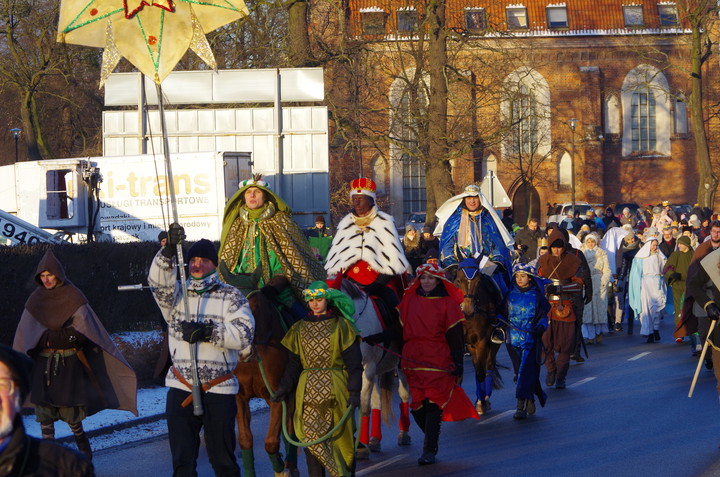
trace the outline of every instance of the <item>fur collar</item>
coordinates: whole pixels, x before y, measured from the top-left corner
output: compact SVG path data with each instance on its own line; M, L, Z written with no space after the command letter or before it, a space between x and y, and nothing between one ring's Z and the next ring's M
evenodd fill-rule
M360 260L364 260L377 272L388 275L399 275L409 270L410 266L403 251L392 216L377 210L377 216L366 226L360 227L354 223L352 214L346 215L338 225L328 256L325 267L328 275L332 276L342 272Z

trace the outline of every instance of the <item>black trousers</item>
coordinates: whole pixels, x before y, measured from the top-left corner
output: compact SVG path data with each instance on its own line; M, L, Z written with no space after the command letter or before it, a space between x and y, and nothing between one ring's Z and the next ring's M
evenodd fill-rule
M235 395L228 395L212 393L203 393L202 400L204 415L194 416L192 404L184 408L180 405L191 393L170 387L167 394L166 409L169 441L173 465L173 477L197 476L196 464L200 442L199 431L203 428L208 457L216 476L239 477L240 471L235 454L236 443L235 428L236 404Z

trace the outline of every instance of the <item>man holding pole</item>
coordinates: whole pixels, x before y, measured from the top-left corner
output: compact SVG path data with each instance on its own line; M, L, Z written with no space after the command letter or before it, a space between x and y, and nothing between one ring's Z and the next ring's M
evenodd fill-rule
M717 388L720 394L720 332L717 326L717 321L720 317L720 268L720 248L703 257L693 276L689 276L686 285L686 294L694 300L694 314L700 319L706 319L710 322L706 338L693 383L693 388L700 368L700 363L706 358L707 348L710 347L715 376L718 383Z
M218 258L214 245L204 238L193 245L188 252L187 308L183 302L181 283L176 280L176 264L174 258L184 235L182 227L175 223L170 226L167 245L156 254L150 269L148 281L156 301L168 325L169 346L173 364L166 377L167 394L166 413L174 476L196 476L196 462L200 428L204 428L204 434L209 460L217 476L241 476L234 452L236 444L234 429L236 409L235 395L238 391L238 383L232 372L237 364L239 354L249 354L254 334L254 320L247 299L238 289L222 282L216 270ZM202 387L200 416L194 408L191 391L193 368L198 370L199 383Z

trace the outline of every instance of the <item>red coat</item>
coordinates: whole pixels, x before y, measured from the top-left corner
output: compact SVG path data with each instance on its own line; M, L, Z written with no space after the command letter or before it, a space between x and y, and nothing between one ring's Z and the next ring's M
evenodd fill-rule
M443 420L459 420L471 417L478 418L472 404L462 389L456 383L456 378L449 373L453 366L451 352L445 336L447 331L454 326L462 326L464 317L456 300L449 296L429 297L421 296L412 287L405 294L399 307L405 344L403 348L401 366L407 378L410 389L412 410L421 406L424 399L434 402L443 410Z

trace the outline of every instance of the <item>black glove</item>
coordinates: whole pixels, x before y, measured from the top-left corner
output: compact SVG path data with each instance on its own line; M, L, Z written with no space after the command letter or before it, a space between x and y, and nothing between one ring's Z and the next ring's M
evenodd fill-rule
M278 290L273 286L271 285L265 285L261 290L261 291L265 296L271 300L276 300L279 294Z
M292 390L288 388L281 383L275 391L274 396L269 399L273 402L278 403L284 401L290 394Z
M386 332L381 332L379 333L367 336L362 338L364 342L368 344L369 345L375 345L381 343L385 343L387 340L387 336Z
M677 281L681 281L682 279L681 273L675 272L669 276L668 283L673 283Z
M560 287L556 285L552 284L550 284L546 286L546 293L552 295L558 295L559 293Z
M720 319L720 309L715 303L711 302L706 306L705 310L709 318L713 319L715 320Z
M184 228L180 224L176 223L171 223L169 229L168 234L168 238L166 244L161 251L162 255L168 258L172 258L177 255L177 245L181 243L185 238Z
M186 237L183 227L178 223L173 223L169 225L167 245L176 247L176 246L184 241Z
M360 393L356 392L350 392L347 402L347 406L351 408L356 408L360 407L361 402L360 397Z
M450 373L451 375L457 377L462 377L464 373L464 366L462 362L457 362L454 364L454 368Z
M212 335L213 327L212 323L190 322L184 321L180 323L182 330L182 337L184 341L191 343L195 343L199 341L210 341Z

